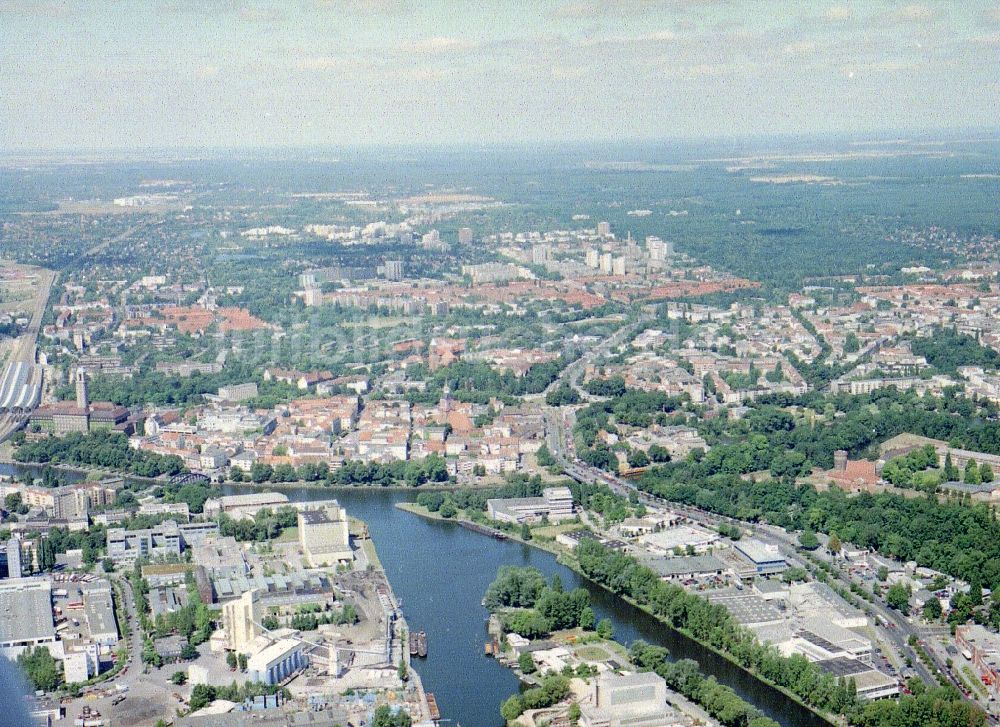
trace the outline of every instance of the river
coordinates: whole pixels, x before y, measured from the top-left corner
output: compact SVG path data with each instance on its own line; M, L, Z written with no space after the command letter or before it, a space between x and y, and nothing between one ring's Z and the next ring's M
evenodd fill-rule
M597 617L611 619L616 639L626 644L638 639L666 647L674 658L692 658L707 672L785 727L828 727L828 723L712 652L668 628L648 614L592 584L558 562L552 554L517 542L501 541L468 530L456 524L425 519L394 508L396 502L415 500L414 492L365 488L343 490L283 489L291 501L337 498L351 515L366 521L384 567L410 627L428 633L428 658L413 660L427 690L434 693L443 716L467 727L503 727L498 705L520 687L514 674L483 654L488 613L480 601L501 565L533 565L549 577L558 573L566 589L587 588ZM13 474L14 467L0 464L0 474ZM247 488L224 488L227 494L245 492ZM79 479L69 473L68 480Z
M512 672L483 654L488 613L480 601L501 565L530 565L550 576L558 573L566 590L584 586L590 593L596 616L612 620L616 638L627 645L638 638L666 647L675 658L694 658L705 672L711 674L785 727L828 727L828 723L710 651L671 630L652 617L591 583L558 562L552 554L517 542L495 540L452 523L430 520L396 509L395 502L414 500L414 492L361 489L330 491L304 488L285 491L292 501L336 497L351 515L366 521L394 591L411 628L427 631L429 656L414 662L426 689L435 694L443 716L467 727L502 727L498 705L518 688L518 681Z

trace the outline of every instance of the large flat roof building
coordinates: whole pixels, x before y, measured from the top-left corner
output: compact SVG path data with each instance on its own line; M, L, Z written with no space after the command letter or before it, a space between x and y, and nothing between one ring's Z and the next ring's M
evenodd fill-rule
M283 639L274 643L249 657L247 667L249 680L271 685L278 684L293 673L304 667L308 664L308 658L304 652L304 645L299 641L292 639Z
M174 520L166 520L155 527L146 529L128 530L121 528L110 528L107 533L107 555L117 564L131 564L140 559L156 560L174 558L179 558L184 548L202 544L208 538L219 535L219 524L214 522L201 522L177 524Z
M487 500L487 508L490 518L498 521L515 523L536 522L544 518L554 522L573 518L575 514L571 490L566 487L553 487L544 489L542 497L491 499Z
M821 669L837 678L853 680L859 697L870 700L895 696L899 694L900 687L897 679L876 669L869 665L854 659L840 657L816 662Z
M12 659L26 648L47 644L55 644L57 640L53 616L51 586L50 580L44 578L22 578L0 581L0 652Z
M275 492L262 492L236 495L231 495L208 499L204 505L204 513L206 517L214 518L223 513L234 519L253 519L260 510L265 508L274 509L290 503L286 494Z
M113 647L118 641L118 627L114 612L111 584L106 579L85 584L82 588L82 597L85 615L91 639L102 646Z
M771 546L751 538L744 538L735 542L734 549L751 563L758 575L767 575L782 572L788 568L787 562L776 546Z
M680 727L687 723L667 703L667 686L663 678L652 672L645 672L625 675L618 675L605 673L598 676L594 683L591 703L582 706L580 724L587 727Z
M117 564L131 564L140 559L157 559L167 557L179 557L182 550L181 536L177 523L172 520L168 520L153 528L138 530L126 530L122 528L110 528L107 533L107 555Z
M349 526L346 511L334 502L317 509L302 510L297 515L299 542L309 566L314 568L354 560L349 540Z
M642 563L654 571L664 580L684 580L692 578L702 578L714 575L722 575L727 568L723 562L714 556L706 554L682 557L648 557L642 559Z

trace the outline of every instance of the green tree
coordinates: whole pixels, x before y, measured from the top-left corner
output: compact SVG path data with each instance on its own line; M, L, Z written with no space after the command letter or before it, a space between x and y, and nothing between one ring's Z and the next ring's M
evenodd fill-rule
M986 483L992 483L994 480L994 473L991 467L988 463L984 462L980 467L980 476L981 482Z
M521 695L516 694L511 696L502 703L500 710L500 714L505 721L510 722L517 719L525 710L525 706L524 701Z
M387 705L383 704L378 706L375 711L372 723L372 727L410 727L412 724L412 719L408 713L402 709L394 710Z
M38 646L33 649L30 647L17 656L17 662L24 672L30 684L37 690L51 691L55 689L62 683L63 679L58 663L47 649L42 646Z
M941 618L942 612L942 608L939 600L937 597L933 597L924 604L922 613L925 619L929 621L937 621Z
M836 533L831 533L828 542L827 550L833 555L837 555L841 552L842 544L840 538Z
M544 575L535 567L501 566L498 571L497 576L487 589L484 599L484 605L490 612L495 612L503 608L529 608L534 606L546 585Z
M176 671L171 675L170 681L174 684L180 686L184 685L187 681L187 674L183 671Z
M398 665L397 671L397 675L401 682L407 682L409 678L408 671L405 659L401 658Z
M898 583L891 586L888 590L886 596L886 603L891 607L905 614L909 612L909 601L911 594L910 587L906 584Z
M604 617L597 625L596 632L599 637L603 639L609 640L613 638L613 627L611 621Z
M631 467L639 468L648 466L650 462L650 459L646 452L640 449L633 449L628 456L628 462Z
M951 482L958 481L960 475L958 469L954 466L951 453L949 450L946 454L943 470L944 480Z
M536 451L536 458L537 464L542 467L550 467L556 464L556 460L552 455L546 444L542 444L542 446Z
M981 483L981 477L979 468L975 460L970 458L967 462L965 468L963 478L963 483L976 485Z
M518 659L518 664L522 673L527 674L532 674L536 672L537 668L530 652L523 652Z
M975 580L970 584L968 593L971 606L976 607L983 604L983 591L981 583L979 580Z
M13 492L5 496L4 507L8 512L19 512L22 505L22 496L20 492Z
M581 611L579 622L579 627L585 630L594 630L596 623L596 617L592 608L588 606Z
M259 462L254 462L251 466L250 475L251 481L258 484L266 482L270 480L274 473L273 468L267 464Z
M801 547L806 550L814 550L818 548L820 544L815 532L811 530L804 530L799 536L798 540Z
M529 524L526 522L522 523L520 531L520 536L522 540L529 541L532 539L532 533Z
M198 658L199 652L195 645L186 642L182 648L180 654L181 659L188 660L192 660Z
M450 519L455 517L458 511L454 503L450 498L446 498L439 509L439 513L443 518Z
M655 463L665 463L671 460L670 452L663 446L658 444L654 444L649 447L647 454L650 460Z
M203 708L212 702L216 696L216 691L214 687L203 684L195 684L193 688L189 701L189 708L192 713Z

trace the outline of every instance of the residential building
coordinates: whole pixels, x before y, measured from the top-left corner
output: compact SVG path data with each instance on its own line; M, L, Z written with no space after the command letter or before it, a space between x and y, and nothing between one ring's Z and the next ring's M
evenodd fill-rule
M24 567L22 560L22 549L20 539L12 537L6 542L6 553L8 574L8 578L14 579L18 579L22 578Z
M258 393L258 388L256 382L247 382L249 383L234 384L221 387L218 390L218 396L222 401L229 402L240 402L257 397Z
M107 555L117 564L131 564L140 559L179 558L182 551L181 535L177 523L172 520L168 520L153 528L138 530L126 530L122 528L110 528L107 533Z

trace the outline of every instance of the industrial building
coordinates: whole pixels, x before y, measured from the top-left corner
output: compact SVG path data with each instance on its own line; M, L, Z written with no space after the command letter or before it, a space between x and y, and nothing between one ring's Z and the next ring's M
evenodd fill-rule
M744 538L735 542L734 549L752 565L756 574L763 576L780 573L788 569L788 564L776 546L767 545L757 540L750 538Z
M734 589L721 589L709 592L706 596L711 603L724 606L739 624L752 627L768 625L775 625L784 623L787 617L773 605L760 597L751 593Z
M652 672L623 675L604 673L597 677L593 686L592 699L581 705L580 725L587 727L681 727L689 723L667 705L667 686L663 678Z
M306 560L310 567L315 568L353 560L353 552L350 546L349 524L346 513L335 501L319 508L300 511L297 518L299 542Z
M863 612L843 600L826 584L818 582L792 584L789 590L789 603L802 618L821 617L834 624L848 629L863 628L868 625L868 618Z
M122 528L110 528L107 533L107 555L117 564L130 564L142 558L156 559L167 557L179 557L182 549L177 523L172 520L168 520L153 528L138 530L126 530Z
M259 591L261 600L269 606L292 607L315 603L331 603L334 597L333 587L329 578L325 573L314 571L299 571L286 574L276 574L271 576L221 575L212 578L212 603L226 603L239 598L248 591Z
M258 388L256 382L249 382L247 383L235 384L223 386L218 389L218 397L222 400L228 402L240 402L257 397L258 393Z
M272 492L263 492L224 496L206 500L203 511L205 516L209 518L215 518L224 513L233 519L253 519L259 511L265 508L274 509L289 504L288 497L282 493Z
M96 666L91 655L84 651L77 651L66 653L63 658L64 672L64 679L67 684L81 683L86 681L97 673Z
M487 500L487 509L490 518L498 521L515 523L536 522L546 519L552 522L557 522L575 517L572 494L568 487L553 487L544 489L542 497L491 499Z
M0 581L0 653L10 658L14 658L26 648L44 645L51 649L56 648L57 640L53 616L51 582L45 578L22 578Z
M263 607L260 601L260 593L256 590L250 590L242 594L240 598L231 601L223 605L223 624L226 637L226 648L237 653L250 653L253 649L254 640L262 633L261 619L263 618Z
M642 559L642 563L656 573L661 579L669 581L681 581L694 578L699 579L714 576L721 576L727 569L726 565L719 559L710 554L668 558L660 557L651 557Z
M273 685L280 683L293 673L308 665L308 657L304 651L304 645L299 641L292 639L282 639L259 651L249 657L247 667L248 678L252 681Z
M129 419L130 413L127 408L108 402L90 402L85 371L79 368L76 373L76 402L56 402L40 406L33 411L29 419L31 425L38 425L42 430L62 434L73 432L80 432L84 433L100 429L115 429L130 435L133 430Z
M892 697L900 694L900 687L897 679L886 674L860 661L842 657L816 662L818 667L837 678L841 678L853 680L857 694L860 698L869 700Z
M873 647L871 640L843 627L837 625L822 617L813 617L803 621L795 631L795 635L791 640L779 645L779 650L786 656L796 653L800 653L812 661L821 661L837 658L855 659L870 665L872 661Z
M678 551L688 551L693 550L697 553L704 552L718 543L721 538L718 533L700 527L688 525L678 525L640 536L639 541L642 547L652 553L663 556L671 555Z
M116 645L119 636L117 623L114 612L111 584L106 579L84 584L81 590L85 616L91 640L97 644L110 649Z

